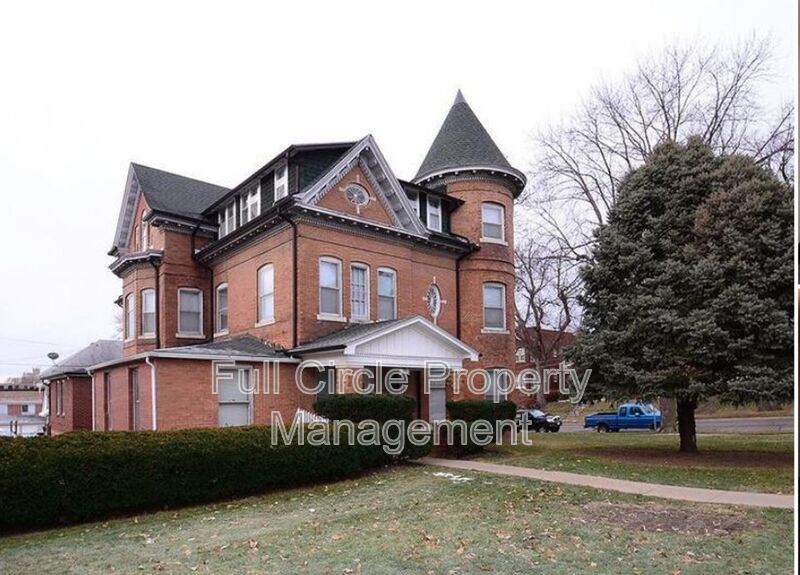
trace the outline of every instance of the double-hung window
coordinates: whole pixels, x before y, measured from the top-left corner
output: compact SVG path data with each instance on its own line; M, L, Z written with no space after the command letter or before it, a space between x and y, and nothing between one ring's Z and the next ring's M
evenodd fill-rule
M155 336L156 326L155 289L146 289L141 291L141 336Z
M483 303L484 329L492 331L506 331L505 297L505 285L500 283L485 283L483 286Z
M244 225L259 215L260 211L260 185L253 190L240 198L240 225Z
M274 195L276 201L288 195L288 166L285 164L276 168L274 174Z
M340 317L342 315L341 294L341 262L333 258L321 258L319 262L319 315Z
M427 202L427 227L432 230L441 232L442 228L441 201L440 199L429 195Z
M130 428L132 430L141 430L141 405L139 379L139 373L137 368L133 368L129 372L130 398L131 415Z
M124 336L126 340L132 339L136 336L135 325L135 301L134 294L130 293L125 298L124 308L125 318Z
M216 311L215 332L220 334L228 332L228 283L223 283L218 286L216 290Z
M414 210L414 211L418 218L420 217L420 195L416 192L409 192L408 197Z
M202 336L202 291L192 288L179 288L178 293L179 304L178 331L178 335Z
M368 320L370 315L369 304L369 267L363 264L352 264L350 277L351 295L351 313L352 319L361 320Z
M258 269L258 311L257 320L258 324L268 323L274 321L274 268L272 264L267 264Z
M386 268L382 268L378 270L378 320L384 320L395 319L397 314L396 303L396 271Z
M482 204L482 241L501 243L505 242L504 217L504 208L501 204L489 203Z
M150 248L149 227L149 222L142 222L141 229L141 250L144 251L148 250Z

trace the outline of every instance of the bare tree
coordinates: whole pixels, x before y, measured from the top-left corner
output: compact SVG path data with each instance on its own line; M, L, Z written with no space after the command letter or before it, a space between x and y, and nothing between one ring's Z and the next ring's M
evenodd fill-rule
M577 262L549 244L541 244L530 237L521 241L515 251L517 273L516 286L516 319L519 340L527 355L538 370L545 369L553 356L553 352L559 350L564 342L565 334L575 327L578 320L577 296L580 288ZM544 335L549 330L555 332L554 336Z
M594 88L581 108L568 122L546 129L536 139L538 156L534 165L531 190L527 202L544 221L544 229L562 252L579 261L585 258L596 228L604 223L610 208L614 205L621 180L629 170L643 164L656 145L667 139L681 141L692 135L699 135L718 152L724 154L742 153L750 155L789 181L793 178L794 129L792 105L787 105L773 117L760 104L760 91L769 81L770 46L768 41L752 39L730 49L671 46L657 57L641 61L635 71L616 84L605 84Z

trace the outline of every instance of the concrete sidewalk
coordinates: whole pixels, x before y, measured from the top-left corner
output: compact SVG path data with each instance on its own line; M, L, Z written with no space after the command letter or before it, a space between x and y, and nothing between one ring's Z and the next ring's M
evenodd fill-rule
M615 491L647 496L703 503L794 509L794 496L774 494L719 490L655 484L565 472L543 470L477 461L455 460L427 457L419 460L424 464L457 469L464 471L474 471L519 477Z

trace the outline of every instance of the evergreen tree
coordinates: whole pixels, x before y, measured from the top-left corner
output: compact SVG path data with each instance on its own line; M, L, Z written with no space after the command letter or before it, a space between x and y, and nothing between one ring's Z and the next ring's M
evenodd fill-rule
M645 164L627 175L619 189L617 203L600 232L589 263L582 272L585 283L584 324L571 357L579 365L593 369L591 382L611 398L666 396L676 398L681 451L697 451L694 411L699 401L713 395L730 402L790 398L792 393L793 213L791 189L751 159L743 156L719 157L700 138L692 138L684 145L668 142L658 146Z

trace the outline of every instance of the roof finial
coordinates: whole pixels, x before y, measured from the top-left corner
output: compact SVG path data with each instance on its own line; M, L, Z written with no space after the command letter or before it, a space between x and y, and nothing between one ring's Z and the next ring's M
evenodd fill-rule
M457 94L453 104L454 106L460 103L466 103L465 99L460 89L457 92Z

